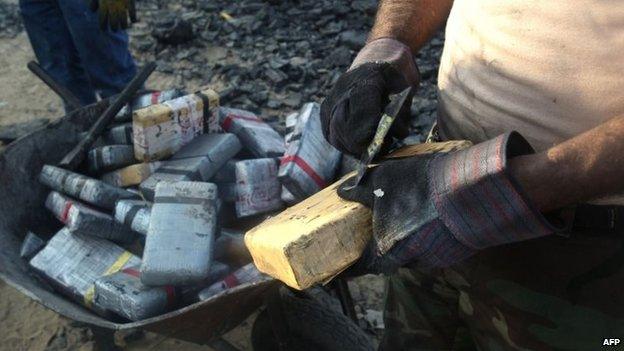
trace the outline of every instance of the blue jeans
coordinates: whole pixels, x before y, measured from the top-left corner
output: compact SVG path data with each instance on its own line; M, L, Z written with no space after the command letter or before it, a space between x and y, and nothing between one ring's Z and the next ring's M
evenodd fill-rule
M128 36L124 31L112 32L108 30L104 31L100 29L97 14L89 9L88 0L19 0L20 8L26 30L38 61L45 71L60 84L68 89L85 105L96 102L96 94L103 98L119 93L136 73L136 67L128 49Z

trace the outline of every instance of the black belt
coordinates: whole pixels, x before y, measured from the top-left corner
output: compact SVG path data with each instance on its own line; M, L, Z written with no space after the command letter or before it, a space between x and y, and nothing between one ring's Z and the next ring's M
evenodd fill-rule
M615 234L624 233L624 206L619 206L609 205L605 206L601 205L595 205L583 204L575 207L571 212L571 230L589 230L596 231L596 235L605 234Z

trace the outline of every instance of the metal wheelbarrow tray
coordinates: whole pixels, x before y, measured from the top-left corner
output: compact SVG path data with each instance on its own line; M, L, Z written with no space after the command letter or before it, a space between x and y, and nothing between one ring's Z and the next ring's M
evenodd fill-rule
M43 164L56 164L79 140L78 133L87 130L109 103L105 100L78 110L8 145L0 155L0 278L27 296L66 317L92 326L116 330L138 328L196 343L208 343L237 326L263 304L266 296L278 286L277 281L268 278L257 283L242 285L208 299L159 316L136 322L116 323L103 318L53 290L50 286L30 269L27 261L19 257L20 245L28 230L50 237L60 226L44 207L44 200L49 190L38 182L37 178Z

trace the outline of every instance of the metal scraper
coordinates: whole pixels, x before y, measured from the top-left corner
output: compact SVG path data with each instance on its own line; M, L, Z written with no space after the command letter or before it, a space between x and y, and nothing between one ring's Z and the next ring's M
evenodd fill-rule
M385 108L372 141L361 157L356 176L352 185L345 187L346 190L351 189L357 186L365 175L369 165L377 155L381 148L385 139L393 124L397 116L407 101L412 89L413 88L409 87L399 93L390 96L390 101Z

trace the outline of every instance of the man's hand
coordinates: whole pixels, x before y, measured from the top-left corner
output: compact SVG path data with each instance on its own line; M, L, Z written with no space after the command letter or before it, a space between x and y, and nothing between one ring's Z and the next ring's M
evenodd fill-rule
M340 150L353 156L359 157L371 141L382 111L387 103L389 94L396 93L411 85L416 88L419 82L419 77L412 53L417 52L436 32L444 23L451 9L452 0L381 0L375 23L369 37L369 42L358 54L348 72L341 77L322 105L321 114L324 135L328 141ZM407 118L408 110L401 113L391 134L398 137L403 137L407 131L408 123Z
M390 63L366 63L344 74L338 81L321 106L321 119L324 135L329 142L341 151L357 157L361 156L372 140L385 107L389 101L389 95L398 93L410 85L407 81ZM404 138L408 134L410 110L411 103L406 103L404 107L399 113L387 138L393 137ZM412 96L407 98L411 102Z
M101 29L106 30L109 26L111 30L116 31L120 29L128 29L128 16L133 24L137 21L134 0L91 0L90 6L92 11L98 11L98 16Z
M419 80L419 75L411 53L408 47L393 39L383 38L368 44L357 56L350 70L341 76L321 106L321 119L324 135L329 142L341 151L354 156L359 157L371 142L384 109L389 101L389 95L398 93L409 86L417 87ZM407 136L409 126L410 102L400 112L388 136L402 138Z
M401 266L414 261L424 267L443 267L452 265L487 247L521 241L554 233L555 229L532 205L524 196L522 191L508 174L508 158L532 153L531 147L518 133L510 133L457 152L412 157L385 161L371 170L357 187L350 189L341 186L337 194L346 199L359 202L373 210L373 239L354 270L360 273L389 273Z

